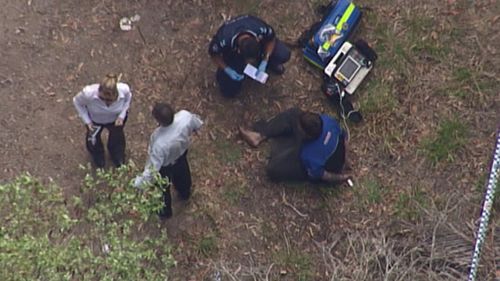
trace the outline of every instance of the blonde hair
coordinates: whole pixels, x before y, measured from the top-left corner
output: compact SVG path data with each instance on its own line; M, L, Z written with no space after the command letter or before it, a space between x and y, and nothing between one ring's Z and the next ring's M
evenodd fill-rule
M118 83L121 76L121 73L120 75L112 74L107 74L102 80L99 87L99 91L101 95L105 98L116 100L118 96L117 83Z

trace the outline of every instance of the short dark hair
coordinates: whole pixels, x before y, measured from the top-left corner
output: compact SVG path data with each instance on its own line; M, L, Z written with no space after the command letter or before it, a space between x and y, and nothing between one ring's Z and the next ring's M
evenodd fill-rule
M315 139L321 136L322 130L322 122L321 118L319 114L306 111L301 114L299 120L300 125L302 129L306 134L306 138L311 139Z
M260 51L260 47L258 42L255 37L251 36L249 36L241 39L238 43L238 47L242 56L246 58L258 58Z
M174 111L172 107L169 104L165 103L156 103L153 108L152 113L153 116L156 120L161 126L167 126L171 124L172 124L174 117Z

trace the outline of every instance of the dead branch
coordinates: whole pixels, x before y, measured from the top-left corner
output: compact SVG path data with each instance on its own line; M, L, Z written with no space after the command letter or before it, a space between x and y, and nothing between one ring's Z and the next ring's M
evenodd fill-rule
M282 196L282 200L283 204L289 207L294 211L300 216L304 218L308 217L308 215L301 212L294 206L287 201L286 198L285 192L283 189Z

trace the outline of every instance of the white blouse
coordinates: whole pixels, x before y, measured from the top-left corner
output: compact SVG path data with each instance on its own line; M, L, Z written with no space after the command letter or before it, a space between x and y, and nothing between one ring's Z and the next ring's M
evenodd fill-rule
M132 95L129 86L124 83L117 83L118 99L108 106L104 101L99 98L99 84L93 84L87 86L73 98L74 105L84 123L89 124L93 123L106 124L115 122L118 117L124 119L126 115L130 105Z

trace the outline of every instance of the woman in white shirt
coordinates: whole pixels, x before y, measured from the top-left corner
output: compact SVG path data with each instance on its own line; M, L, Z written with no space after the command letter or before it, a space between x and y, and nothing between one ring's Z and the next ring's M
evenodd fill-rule
M127 118L127 114L130 104L132 95L128 84L118 82L119 78L113 74L107 74L100 84L93 84L87 86L72 99L75 107L86 126L86 145L87 149L91 155L94 163L97 168L102 168L105 166L104 148L101 138L101 134L104 127L109 130L109 137L107 147L114 165L118 167L124 163L125 153L125 137L123 129Z

